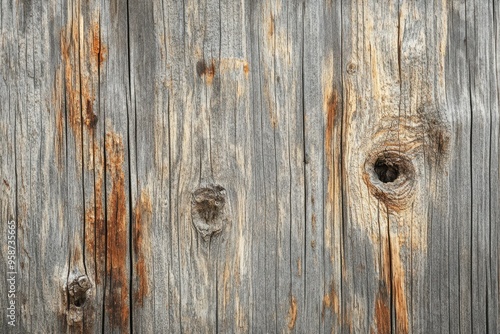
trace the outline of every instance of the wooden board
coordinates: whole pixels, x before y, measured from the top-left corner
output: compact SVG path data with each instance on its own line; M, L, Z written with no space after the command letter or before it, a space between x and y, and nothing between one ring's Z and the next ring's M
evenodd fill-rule
M4 0L0 8L0 213L2 228L0 295L2 333L133 333L223 332L372 333L496 333L500 332L500 201L499 143L500 10L495 0L405 1L194 1L15 1ZM8 267L10 222L16 222L15 271ZM15 301L15 327L7 308Z

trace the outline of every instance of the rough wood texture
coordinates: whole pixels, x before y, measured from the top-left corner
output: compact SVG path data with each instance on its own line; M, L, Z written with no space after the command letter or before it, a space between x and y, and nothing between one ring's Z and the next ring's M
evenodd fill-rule
M7 324L7 280L0 281L1 333L132 333L264 332L331 333L500 333L500 204L499 143L500 9L496 0L373 1L258 1L168 0L128 1L16 1L4 0L0 9L0 215L2 222L1 260L7 261L7 221L17 221L16 328ZM0 277L7 277L8 268L1 266Z

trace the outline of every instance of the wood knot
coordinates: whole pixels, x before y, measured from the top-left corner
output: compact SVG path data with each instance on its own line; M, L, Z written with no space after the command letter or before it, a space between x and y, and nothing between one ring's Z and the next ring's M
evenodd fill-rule
M204 240L209 240L211 236L218 233L222 230L224 219L224 208L226 201L226 191L222 186L218 185L207 185L209 186L197 188L192 194L192 198L191 202L192 208L192 214L193 224L196 229L202 236Z
M348 74L352 75L356 73L357 71L357 67L356 63L352 62L349 62L347 65L347 69L346 69Z
M67 316L68 324L73 325L71 324L77 323L82 321L83 317L83 309L90 295L92 285L89 279L86 275L73 275L74 277L67 286L67 290L69 301L69 308Z
M409 156L397 151L384 151L371 155L365 162L364 180L373 196L385 203L387 207L397 211L403 209L412 197L415 180L415 169L412 161Z

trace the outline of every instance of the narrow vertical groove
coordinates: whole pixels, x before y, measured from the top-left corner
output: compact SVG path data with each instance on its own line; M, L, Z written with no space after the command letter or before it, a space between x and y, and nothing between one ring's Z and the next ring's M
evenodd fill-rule
M126 99L127 113L127 145L128 167L128 185L129 227L128 231L129 251L129 285L128 289L129 297L129 321L130 333L133 333L133 305L134 307L133 298L133 276L134 272L133 267L133 263L134 259L133 254L133 220L132 187L131 155L130 144L130 117L132 97L131 66L131 56L130 25L129 0L127 0L126 3L127 37L127 53L128 75L128 98ZM136 114L135 104L133 109L135 117ZM137 133L134 133L135 137L137 138ZM135 96L134 101L135 103Z
M97 60L98 71L98 89L99 113L103 121L103 128L102 132L103 144L103 165L101 166L103 175L104 187L104 206L103 210L104 218L104 268L102 268L104 276L103 279L103 285L101 325L101 333L105 334L105 319L106 311L105 305L106 285L107 247L107 206L106 173L106 152L104 143L106 127L105 114L104 109L101 115L101 104L101 62ZM94 162L94 218L95 220L97 209L97 201L103 198L97 199L97 195L95 177L96 170L95 161L95 150L93 146ZM99 12L99 41L102 41L101 28L101 12ZM94 255L95 262L97 265L97 242L94 243L95 250ZM94 230L95 240L97 240L97 224L94 224ZM101 59L101 48L99 48L98 59ZM99 273L96 266L96 283Z
M305 47L305 2L302 2L302 31L301 60L301 91L302 107L303 143L303 151L304 157L306 154L306 123L305 112L306 114L305 105L305 85L304 80L305 76L304 69ZM304 304L306 308L305 312L307 312L307 295L306 291L307 283L307 212L307 170L308 169L304 168L304 234L304 264L303 268L304 280Z
M277 241L279 233L280 223L281 223L279 215L279 206L278 169L277 152L276 137L276 123L273 126L273 137L275 173L275 188L276 194L275 199L277 224L276 225L275 236ZM274 298L275 330L273 331L278 332L278 316L278 288L279 284L278 279L278 262L277 257L279 253L278 242L276 242L274 251L276 255L274 258ZM276 95L276 85L274 84L276 81L276 34L273 34L273 84L274 102L274 106L276 114L276 119L274 120L277 124L279 118L278 113L278 107ZM273 16L276 18L276 15Z
M82 247L82 256L85 274L87 274L87 270L85 256L85 242L86 220L85 213L86 205L85 200L84 183L85 185L84 168L85 163L84 156L84 149L83 151L84 143L83 135L84 131L84 125L82 121L80 121L80 136L81 156L81 174L82 192L81 190L83 211L81 216L83 224ZM81 38L82 32L80 29L80 24L78 24L78 68L80 99L79 98L80 110L80 120L83 120L83 106L82 99L83 101L82 77L81 42ZM75 138L75 142L79 139ZM81 7L79 10L81 11Z
M344 233L345 229L345 196L346 198L344 179L344 143L343 139L344 135L344 127L345 105L346 95L344 84L344 47L343 43L344 25L343 23L344 13L343 1L340 1L340 20L341 24L340 35L340 51L341 55L340 60L341 76L340 85L341 83L342 94L340 122L340 141L339 145L340 149L339 155L340 161L338 164L340 173L339 181L340 197L341 202L340 205L341 212L340 231L340 242L341 244L339 257L340 259L340 302L341 306L340 309L341 315L339 315L340 323L345 315L345 301L343 287L343 273L345 249L344 247L345 237Z
M257 62L258 69L257 76L260 80L259 81L259 93L260 111L264 110L262 104L262 75L259 75L262 73L260 65L261 65L261 61ZM268 221L267 220L267 191L266 182L263 182L264 194L264 201L266 208L264 211L264 222ZM264 130L263 118L264 118L261 113L260 122L260 130L262 134ZM258 42L257 43L257 54L260 59L260 45L259 34L257 37ZM262 169L263 177L265 180L265 164L264 159L262 159ZM264 145L261 137L261 151L262 157L264 157ZM264 233L264 250L267 243L267 233ZM264 259L264 273L267 266L267 256ZM264 291L268 292L267 291L267 279L264 283ZM267 297L264 301L264 309L267 310ZM265 326L267 330L267 321Z
M108 217L107 194L107 164L106 145L103 144L103 163L104 185L104 222L105 220L104 228L105 232L104 249L104 271L103 290L102 317L102 334L106 334L105 330L106 328L105 324L106 314L106 292L108 279L107 275L108 257ZM106 134L106 114L104 110L103 115L103 137L105 140Z
M401 105L403 101L402 92L402 74L401 76L402 70L402 65L401 67L402 58L401 54L402 52L401 21L401 10L400 6L402 2L398 1L398 15L397 30L398 28L397 39L398 63L399 88L399 93L398 116L398 151L401 151L400 133L401 111Z
M492 186L491 182L492 168L492 164L493 128L492 124L495 119L494 119L491 105L490 110L489 135L490 139L489 148L489 157L488 164L489 168L488 189L489 196L488 197L488 208L489 210L488 215L489 219L488 242L489 266L490 276L493 276L492 249L492 241L494 240L492 228L493 221L492 212ZM490 322L489 317L490 313L489 302L489 285L494 283L496 281L495 277L491 277L487 280L486 309L486 332L490 333ZM492 0L492 14L493 30L496 26L495 5L495 0ZM491 36L493 40L493 55L496 55L497 48L497 44L495 31L493 31ZM496 56L494 56L493 63L493 68L497 69ZM494 78L496 79L495 73L493 73ZM493 292L495 290L492 286ZM492 301L494 304L494 297ZM498 306L498 299L497 301L497 308ZM498 92L497 97L498 99Z
M96 221L97 213L97 203L96 178L97 167L95 161L96 161L95 148L95 133L96 132L92 131L92 149L93 173L93 184L94 192L93 196L94 200L93 206L94 206L93 214L94 220L94 234L93 238L94 242L94 251L93 249L94 257L94 265L95 277L94 281L97 282L97 275L99 275L97 268L97 225ZM100 116L101 107L100 88L100 61L97 61L97 72L98 78L97 93L99 106L98 107L98 111ZM99 11L98 23L99 31L99 41L103 40L102 39L101 32L101 21L100 23L101 15ZM101 49L100 47L97 56L97 60L101 59Z
M391 333L395 333L397 328L396 322L397 320L397 308L395 305L394 290L395 290L394 286L393 267L392 250L390 230L390 220L389 209L386 205L387 221L387 236L389 252L389 275L390 283L389 281L390 291L390 300L391 310L390 314L391 326Z
M65 135L65 148L66 152L65 157L65 164L66 180L68 180L68 152L67 154L68 148L68 108L66 96L67 96L67 89L66 85L63 85L64 94L65 128L64 127ZM66 280L66 284L69 285L69 279L71 264L71 250L72 249L68 248L68 268ZM68 205L67 196L69 192L69 182L66 182L66 194L64 206L67 211ZM66 289L66 308L69 312L69 291L70 290ZM70 245L70 235L68 232L67 241L68 245ZM73 13L73 11L70 12Z
M469 143L469 170L470 170L469 174L471 186L470 189L471 193L470 200L470 243L471 247L470 254L472 261L474 256L473 252L474 246L473 239L474 231L473 226L474 228L473 216L474 218L473 195L473 176L472 172L473 164L473 116L474 116L473 109L473 103L471 76L471 67L469 55L469 50L468 45L466 42L465 46L466 52L466 57L468 69L468 79L469 101L470 112ZM470 266L470 293L471 303L469 306L471 311L470 313L471 329L475 327L473 322L474 318L473 302L474 298L473 291L473 264L471 260ZM467 42L468 38L468 29L467 16L468 12L467 7L467 0L465 2L465 37Z
M289 202L289 250L288 248L289 254L289 296L293 296L293 278L292 243L292 228L293 222L292 195L293 180L292 179L292 165L290 141L290 122L287 122L287 130L288 154L289 176L289 192L288 196ZM287 8L287 32L288 30L288 6ZM287 42L287 50L288 48L288 40Z

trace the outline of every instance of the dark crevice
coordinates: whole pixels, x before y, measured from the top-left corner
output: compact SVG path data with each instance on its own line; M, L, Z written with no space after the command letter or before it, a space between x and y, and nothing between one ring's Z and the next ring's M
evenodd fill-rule
M492 209L492 176L492 153L493 128L492 124L495 119L492 112L492 108L490 105L490 110L489 135L490 139L489 148L489 155L488 164L489 168L488 189L489 194L488 199L488 205L489 229L488 233L489 237L488 248L489 259L490 279L488 280L486 296L486 332L490 333L489 315L490 311L489 304L489 284L495 284L494 269L492 271L493 265L492 260L493 256L492 241L497 240L494 235L494 231L492 229L493 222ZM493 27L497 27L495 7L495 0L492 3L492 15ZM497 35L493 33L493 45L494 55L497 55ZM499 68L495 56L493 62L495 69ZM498 99L498 84L497 87L497 97ZM494 286L491 290L495 291ZM496 308L498 309L498 304Z
M293 186L293 179L291 151L292 149L290 146L290 122L287 122L287 139L288 147L287 145L288 154L289 188L288 196L289 204L289 219L288 221L289 225L289 229L288 233L289 241L288 249L289 253L289 296L293 296L293 262L292 253L293 255L292 246L292 242L293 210L292 206L293 198L293 194L292 190ZM289 30L288 23L288 6L287 9L287 14L286 23L287 31ZM287 51L288 49L288 38L287 40Z
M302 127L303 153L305 157L307 153L306 137L305 96L305 82L304 84L305 73L304 69L305 65L305 39L305 1L302 4L302 30L301 61L301 92L302 114ZM304 304L307 309L307 306L307 247L307 217L308 213L307 206L307 171L304 166L304 186L303 190L304 198L304 263L303 267L304 287L303 296L304 294Z
M97 282L97 275L99 275L97 264L97 259L98 255L97 250L98 245L97 238L97 202L101 199L97 199L96 182L96 173L98 173L96 163L95 144L96 138L95 131L92 131L92 149L93 173L93 184L94 192L93 196L94 200L94 215L93 213L94 221L93 239L94 241L94 269L95 273L94 282ZM97 75L98 81L97 88L98 104L99 102L98 111L98 117L101 116L101 112L100 84L100 61L97 61ZM99 35L99 41L101 41L101 31L100 12L98 19ZM98 60L101 59L101 48L100 46L97 58Z
M102 334L106 333L105 332L106 306L106 293L108 278L106 274L107 273L108 257L108 217L107 194L107 161L106 148L103 143L103 163L104 193L104 243L104 265L103 272L104 270L103 289L103 294L102 301L103 299L102 308ZM105 140L106 134L106 113L104 109L102 118L103 120L103 141Z
M85 274L87 274L86 262L85 255L85 241L86 221L85 212L86 208L84 187L85 183L84 172L84 167L85 163L83 146L84 148L84 140L83 135L84 131L83 112L83 101L82 76L82 70L81 49L81 45L80 41L82 33L80 29L80 23L78 26L78 70L80 98L79 100L80 108L80 138L75 138L75 143L80 139L81 155L81 169L82 195L82 201L83 211L81 217L83 224L83 233L80 235L83 236L82 243L82 250L83 254L82 256ZM71 24L74 24L73 20ZM80 7L80 11L82 10Z
M66 151L65 158L66 183L66 193L64 207L68 207L67 199L69 193L68 170L68 156L67 152L68 148L68 108L67 93L68 93L66 85L63 85L64 95L65 129L64 127L65 135L65 147ZM69 285L69 279L71 267L71 248L69 247L70 243L70 232L67 236L68 254L68 270L66 280L66 284ZM70 299L69 296L69 292L66 288L67 305L66 306L68 312L70 305L69 303Z
M469 136L470 140L469 145L469 167L470 185L471 183L470 189L471 193L470 200L470 210L471 208L470 217L470 259L472 260L474 257L474 203L473 167L473 127L474 123L473 119L474 115L473 110L472 76L471 73L471 64L468 43L465 44L466 53L466 57L468 68L468 88L469 96L470 118L470 123ZM474 328L474 313L473 307L474 303L473 284L473 264L471 260L470 267L470 301L471 305L469 306L471 310L470 315L471 324L470 329ZM469 38L468 29L468 25L466 20L465 28L466 42ZM465 15L467 19L468 10L467 1L465 1Z
M258 86L259 90L259 101L260 111L264 111L262 103L262 75L259 75L262 73L260 65L261 65L260 58L260 42L259 35L257 35L257 43L255 43L257 46L257 54L259 58L259 61L257 61L257 73L256 77L258 78L259 82ZM264 116L261 112L260 117L260 130L261 134L260 138L260 146L262 157L262 167L263 179L265 179L266 168L265 163L264 154L265 156L263 135L264 129ZM267 191L266 182L263 182L263 190L265 210L264 211L264 222L268 221L267 220ZM267 244L267 233L264 233L264 251ZM264 257L264 273L267 266L267 257ZM267 297L264 301L264 310L267 310ZM267 280L265 280L264 285L264 291L267 292ZM267 229L267 223L264 228ZM267 330L267 321L266 323L266 332ZM249 44L254 45L254 42ZM259 259L257 256L257 263ZM257 315L260 312L256 312ZM259 255L259 252L256 253Z
M389 276L390 282L386 283L390 285L390 299L391 311L390 315L391 323L391 334L396 332L396 326L395 322L397 319L397 308L395 304L394 291L394 285L393 268L392 249L390 231L390 218L389 209L390 208L386 207L387 217L387 240L389 252L388 251L389 261Z
M278 181L278 174L279 170L277 158L277 146L276 135L277 137L276 129L276 125L278 121L278 110L276 92L276 84L273 84L274 101L275 115L275 119L270 121L274 122L273 127L273 137L275 173L275 186L276 194L279 194ZM275 252L274 261L274 313L278 315L277 301L279 300L278 293L278 288L279 284L278 279L278 262L277 257L279 253L278 246L278 242L276 242L274 252ZM276 36L277 35L273 34L273 83L276 82L277 77L276 74ZM278 238L279 232L279 196L276 196L275 202L276 210L276 216L277 222L275 232L275 237ZM277 332L278 330L278 320L276 316L275 321L275 327L274 331Z
M133 250L133 211L132 184L131 155L130 142L131 144L130 135L130 116L131 108L130 104L132 101L131 62L132 58L131 53L130 26L130 15L129 0L127 0L126 3L127 36L128 76L128 97L126 100L127 142L128 168L128 190L129 222L129 233L128 237L129 245L129 285L128 289L129 295L129 319L130 333L133 333L133 277L134 273L133 266L134 261ZM136 115L136 109L134 104L134 127L136 124L135 119ZM135 139L137 139L137 133L135 133ZM118 215L117 217L115 221L118 221ZM134 102L135 104L135 96L134 98Z
M170 116L171 111L170 100L170 94L168 94L167 101L167 120L168 152L168 217L171 218L172 209L172 175L171 152ZM173 259L172 236L172 232L173 230L171 226L170 229L169 234L171 242L169 243L170 255L170 263L173 264L174 263ZM165 27L164 5L164 1L161 1L163 31L166 37L167 36L166 25ZM164 177L163 166L163 162L162 161L162 168L160 188L163 194ZM168 275L167 280L168 288L172 290L170 278L170 275ZM168 305L172 305L170 292L167 297ZM172 325L170 321L170 313L168 322L169 328L169 332L172 332ZM162 125L164 126L165 123L164 118L166 113L162 113ZM153 292L153 305L156 305L156 296ZM153 268L153 274L155 271L154 258L152 262ZM169 24L168 15L167 17L167 27ZM136 124L136 138L137 136L137 122ZM172 224L172 220L169 218L170 224ZM168 53L166 52L166 57L168 57ZM136 142L136 151L138 146ZM179 316L180 314L180 305L179 307ZM137 166L135 171L138 171ZM168 58L166 60L168 64ZM181 329L179 326L179 332ZM171 267L173 270L173 265ZM180 274L180 268L179 271Z
M346 193L344 175L345 175L344 156L344 143L343 139L345 134L344 132L345 110L345 104L343 103L345 95L344 88L344 56L343 33L344 33L343 14L344 7L342 1L340 1L340 43L340 62L342 77L340 81L342 92L342 96L341 100L342 105L341 109L342 111L340 117L340 144L339 161L338 163L340 174L339 182L340 180L340 199L341 201L340 206L341 210L340 233L341 237L340 239L341 245L339 248L341 253L339 254L340 264L340 293L341 313L340 318L346 314L346 304L344 299L343 270L345 259L344 260L345 252L345 211L346 213L345 204Z
M399 87L399 93L398 116L398 151L402 150L401 149L400 136L401 109L401 105L403 101L402 92L403 88L402 87L402 58L401 54L402 54L401 23L401 11L400 7L401 3L398 0L398 21L397 26L398 30L397 37L398 39L397 44L398 60L397 58L398 64Z

